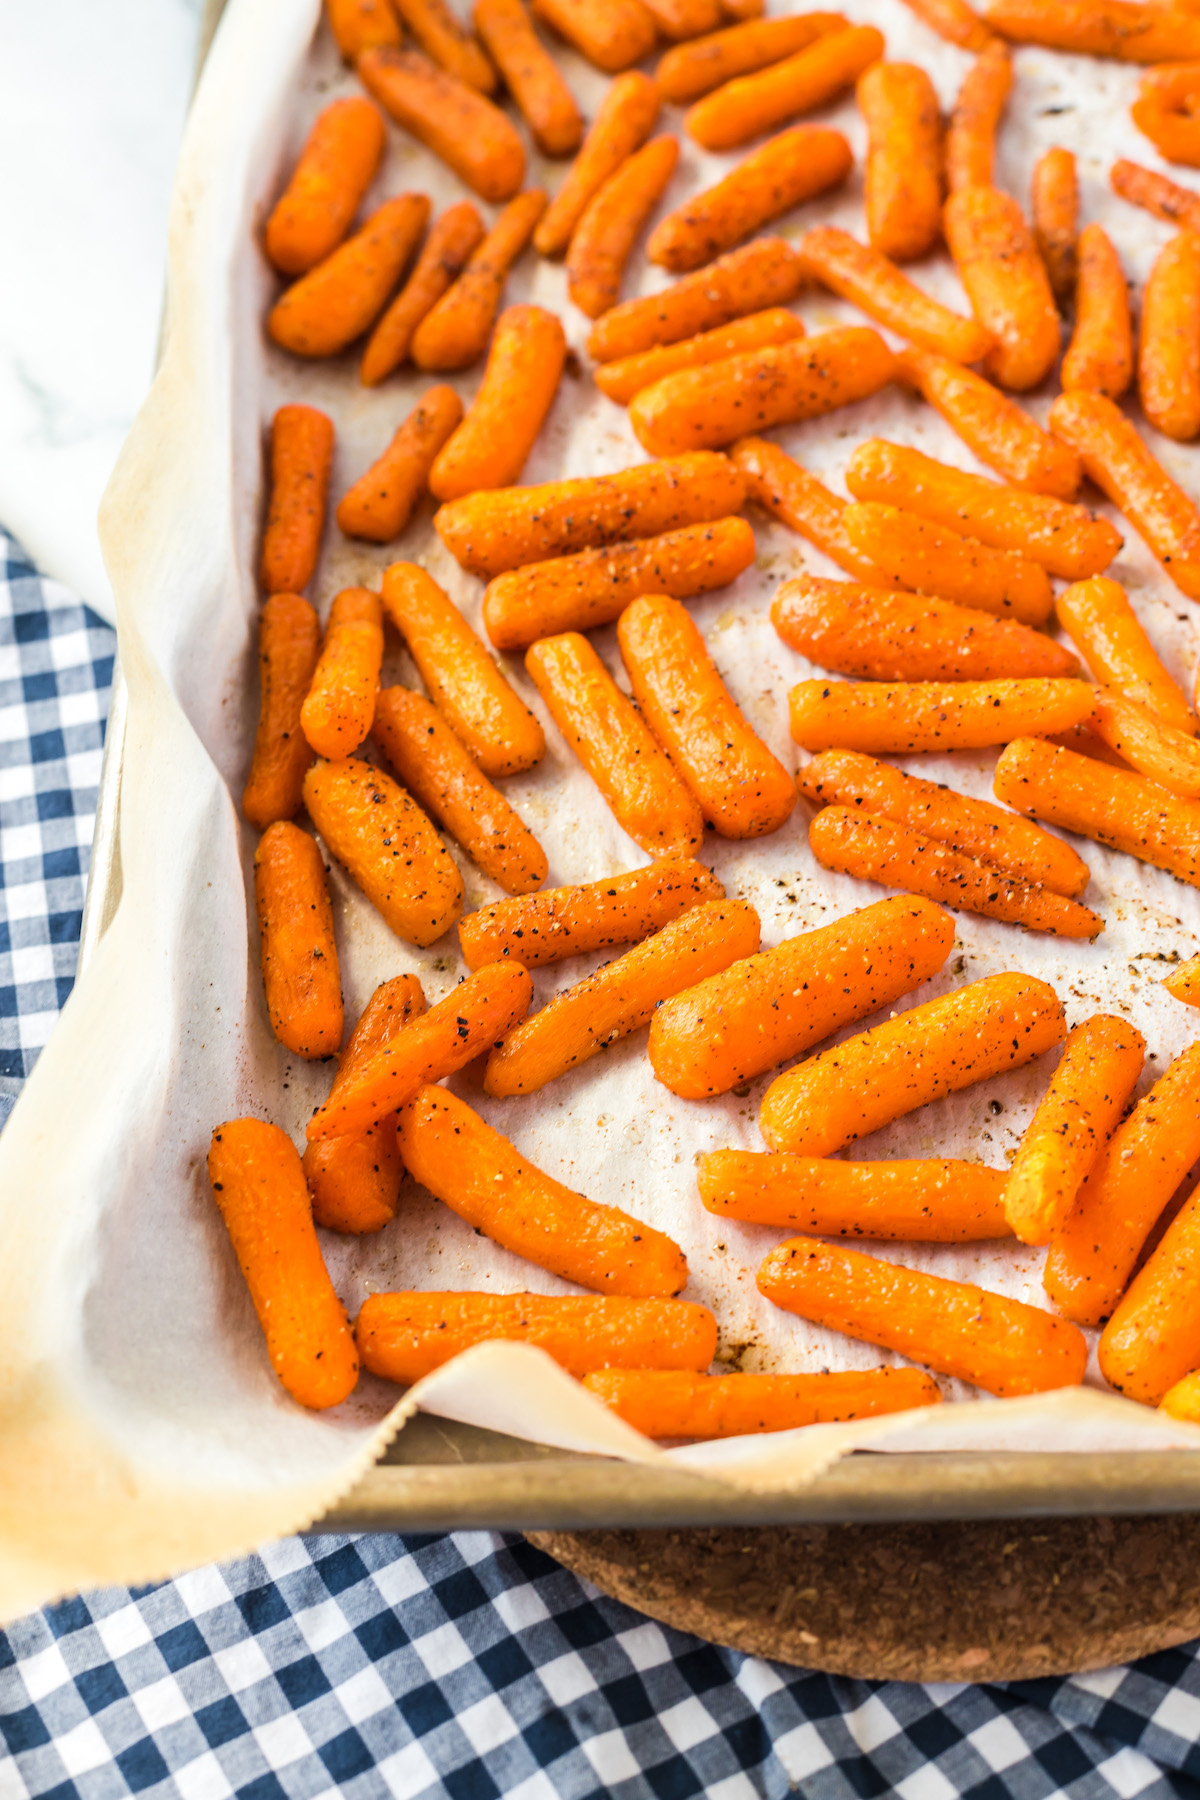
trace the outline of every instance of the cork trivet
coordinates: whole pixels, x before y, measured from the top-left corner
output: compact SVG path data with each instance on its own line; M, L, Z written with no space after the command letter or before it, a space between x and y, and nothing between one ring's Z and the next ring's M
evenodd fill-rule
M783 1662L856 1677L930 1681L989 1681L1078 1672L1125 1662L1200 1635L1200 1516L1162 1516L916 1524L530 1533L529 1541L607 1593L657 1620L716 1643Z

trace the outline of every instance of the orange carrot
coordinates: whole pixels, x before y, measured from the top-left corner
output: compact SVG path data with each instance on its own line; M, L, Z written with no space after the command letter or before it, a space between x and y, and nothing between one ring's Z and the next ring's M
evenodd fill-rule
M1078 243L1074 331L1062 364L1063 389L1091 389L1118 400L1130 384L1133 366L1132 329L1128 288L1118 255L1102 225L1091 223L1081 232Z
M733 463L747 479L747 496L817 547L824 554L859 581L876 589L898 589L901 584L858 552L851 543L843 523L848 503L828 490L817 478L768 439L748 437L736 441L730 452Z
M334 446L334 427L326 414L307 405L291 404L278 408L272 423L270 447L270 496L260 562L260 581L266 593L299 594L306 587L316 567L324 528L326 500Z
M678 601L664 596L643 596L622 612L617 629L619 647L635 699L652 730L719 834L729 838L757 837L779 829L794 810L796 796L791 777L749 725L725 685L690 614Z
M1200 1296L1200 1197L1193 1194L1168 1226L1162 1240L1130 1284L1101 1337L1098 1352L1099 1366L1110 1386L1145 1405L1160 1405L1193 1369L1200 1353L1197 1301Z
M1174 222L1191 229L1200 228L1200 195L1160 174L1125 159L1118 159L1110 169L1110 181L1113 191L1126 200L1169 222Z
M800 125L775 137L749 155L717 185L691 198L658 224L646 245L649 260L675 272L696 269L756 232L764 224L843 181L854 161L844 135L826 126Z
M489 585L484 596L484 623L493 644L500 650L522 648L539 638L574 630L585 631L613 622L633 600L651 590L686 599L728 585L754 561L754 537L750 526L741 518L725 518L648 538L533 564L496 576Z
M618 301L623 273L640 233L674 173L678 158L678 139L665 133L649 141L607 178L590 199L572 234L566 258L568 292L573 303L592 320L611 309Z
M618 1207L599 1204L568 1188L522 1157L514 1145L458 1098L440 1086L424 1085L400 1112L398 1134L401 1153L415 1179L485 1237L564 1280L605 1293L641 1298L677 1296L689 1278L685 1256L672 1239Z
M261 611L259 641L260 710L251 767L242 796L242 813L251 824L263 828L275 821L290 818L300 809L304 777L313 757L301 726L301 709L320 655L321 631L315 610L297 594L272 594Z
M813 1424L877 1416L938 1404L942 1396L931 1376L916 1370L882 1368L869 1371L822 1372L813 1374L737 1374L716 1376L657 1370L605 1370L585 1376L583 1385L621 1418L651 1439L709 1440L796 1429Z
M924 349L970 364L986 356L995 342L992 332L974 320L965 318L928 296L881 253L858 242L850 233L827 225L807 232L798 247L812 279L859 307L866 315Z
M1200 1422L1200 1371L1191 1371L1172 1385L1159 1404L1159 1411L1171 1418L1193 1423Z
M637 709L618 688L587 639L575 632L538 640L527 653L526 666L552 718L598 788L622 829L651 856L676 856L696 851L703 838L704 823L700 806Z
M459 927L460 946L469 969L510 958L531 969L553 964L571 956L637 942L705 900L725 897L722 885L704 865L687 858L663 858L633 872L582 885L545 890L538 894L499 901L461 919Z
M1120 584L1108 578L1096 578L1075 583L1056 599L1058 621L1070 635L1096 681L1132 700L1183 733L1194 734L1200 726L1186 699L1159 659Z
M345 61L353 65L365 51L382 45L398 48L403 40L403 34L391 0L325 0L325 8L332 32Z
M593 360L604 363L622 359L660 345L676 343L762 309L791 302L805 284L804 266L794 249L781 237L757 239L658 293L624 302L602 318L589 333L586 348Z
M379 595L366 588L347 588L336 595L330 611L321 653L301 713L301 727L311 747L320 755L332 759L348 756L359 747L371 729L384 647L382 609Z
M386 568L383 579L383 604L388 615L405 640L430 697L486 776L493 778L523 771L538 763L545 754L545 737L539 722L509 684L477 635L436 582L416 564L397 562Z
M813 1156L828 1156L916 1109L1007 1070L1020 1068L1064 1040L1066 1029L1061 1001L1047 983L1019 973L1004 973L981 979L917 1006L810 1059L776 1079L767 1090L760 1107L760 1128L769 1148Z
M1049 277L1051 288L1060 306L1072 298L1076 285L1078 224L1078 185L1075 154L1067 149L1054 146L1040 157L1034 168L1032 191L1032 209L1035 240Z
M533 1016L509 1031L489 1057L484 1078L484 1091L497 1098L533 1093L649 1023L661 1002L758 949L760 920L753 908L740 900L706 900L557 996Z
M915 64L883 61L873 64L859 78L855 94L869 135L864 178L867 236L874 251L897 262L911 261L928 253L939 239L941 228L943 138L941 114L937 94L927 73Z
M429 200L421 194L402 194L384 203L359 231L287 289L267 316L267 333L281 347L302 358L323 358L337 354L362 334L380 314L422 234L429 215Z
M320 1060L337 1052L343 1032L343 1008L332 912L322 858L312 836L288 821L276 821L263 833L255 854L254 869L262 973L271 1028L279 1043L306 1060Z
M990 187L993 183L996 133L1011 89L1013 76L1010 50L1000 39L992 38L981 50L959 88L946 136L945 153L947 183L951 195L973 186Z
M386 143L386 128L377 108L363 97L349 97L333 101L318 116L287 184L264 228L264 247L272 263L284 274L302 274L330 254L346 234L360 202L378 168Z
M532 0L534 15L555 31L598 68L607 73L617 73L642 60L653 49L657 34L653 19L640 0Z
M549 157L571 156L579 147L583 134L583 121L570 89L534 31L522 0L474 0L473 17L475 28L498 68L539 149Z
M555 398L566 357L566 337L556 315L539 306L521 305L507 308L498 319L482 381L464 418L438 454L429 474L429 488L443 502L485 489L502 487L517 480Z
M1200 1006L1200 956L1194 956L1180 965L1170 976L1163 979L1161 985L1175 998L1188 1005Z
M725 21L721 0L642 0L645 9L649 11L659 32L670 41L693 40L703 35L715 32Z
M1178 730L1141 705L1101 688L1088 729L1135 770L1183 799L1200 800L1200 744L1194 735Z
M1191 885L1200 886L1200 805L1177 797L1144 776L1110 766L1092 757L1032 738L1011 740L995 766L994 792L1015 810L1049 822L1164 869Z
M472 202L462 201L448 208L434 224L409 277L374 328L367 343L360 368L360 379L365 386L376 385L408 358L411 342L419 325L458 276L485 234L482 220Z
M825 1327L904 1355L1005 1398L1081 1384L1087 1361L1087 1341L1074 1326L1041 1310L974 1285L917 1272L863 1253L797 1236L767 1255L758 1272L758 1289L775 1304Z
M530 189L512 200L473 252L460 275L423 318L413 333L410 349L413 361L424 370L451 370L466 367L484 353L499 308L509 270L525 248L546 205L546 195L541 189Z
M356 1385L359 1364L348 1321L326 1271L312 1220L311 1205L298 1153L282 1129L254 1118L238 1118L216 1127L208 1155L208 1171L214 1194L266 1340L271 1366L283 1386L301 1404L314 1410L337 1406Z
M846 471L846 483L856 500L889 503L962 533L992 548L1014 552L1071 581L1102 573L1121 548L1122 539L1111 523L1079 505L1072 505L1048 496L1002 486L989 479L959 470L913 449L875 438L857 446Z
M855 549L908 587L1004 618L1014 618L1030 625L1042 624L1049 618L1053 604L1053 589L1043 566L1010 551L993 549L944 525L893 506L861 501L848 507L843 517L844 528Z
M329 851L338 860L395 933L404 940L422 947L434 942L454 924L462 910L463 890L461 876L426 816L406 792L381 771L355 757L333 762L317 762L305 776L303 797L310 816Z
M783 640L825 670L847 676L888 682L966 680L1077 675L1080 665L1062 646L1014 620L993 618L974 609L938 600L804 575L781 584L772 603L772 621Z
M382 48L368 50L360 59L355 70L367 89L402 128L421 142L481 198L497 204L510 200L523 185L526 162L524 148L516 128L501 110L475 88L437 66L418 52Z
M420 46L436 64L463 83L490 97L498 87L496 72L477 39L465 29L446 0L393 0L398 12Z
M638 465L612 474L555 481L529 487L479 492L442 506L433 522L443 542L463 567L485 579L532 563L631 538L651 536L734 514L745 499L745 479L724 455L703 451L678 458Z
M1140 79L1137 96L1130 109L1134 124L1153 142L1165 160L1200 168L1200 123L1196 116L1196 102L1200 86L1200 68L1195 62L1149 69Z
M644 143L658 118L660 94L651 78L634 69L614 79L598 108L577 157L560 188L534 232L534 246L541 256L556 257L564 254L577 225L591 199L612 174Z
M805 681L792 688L789 698L791 732L795 742L812 751L841 748L876 754L898 754L983 748L1011 743L1018 736L1066 731L1088 719L1092 706L1092 689L1082 681L1060 678L1019 678L985 681L850 684L846 682Z
M1016 403L975 372L924 351L908 349L895 358L895 376L913 386L943 416L977 458L1017 487L1073 501L1083 475L1079 458L1062 443L1049 435Z
M417 501L425 490L435 458L462 419L462 404L456 392L445 384L429 389L395 434L385 451L348 491L337 507L336 519L343 534L384 544L403 533Z
M1152 426L1175 440L1188 441L1200 434L1200 330L1195 322L1200 301L1200 237L1185 229L1161 250L1144 287L1138 357L1138 390L1144 413Z
M1180 590L1191 598L1200 598L1200 513L1192 500L1165 471L1134 426L1113 402L1100 393L1079 391L1061 394L1050 409L1050 426L1057 437L1079 455L1086 473L1133 524Z
M535 1344L576 1377L607 1366L707 1369L716 1352L716 1321L706 1308L690 1302L610 1296L594 1297L423 1292L369 1294L357 1318L356 1335L363 1366L379 1377L410 1385L477 1343L500 1340Z
M706 151L728 150L823 105L854 84L859 75L884 53L884 36L871 26L849 26L824 34L793 55L758 72L733 79L693 104L685 117L686 130Z
M1035 44L1079 54L1107 57L1134 63L1154 63L1200 57L1200 20L1172 7L1133 0L986 0L984 11L988 24L1014 42Z
M1091 872L1079 856L1063 841L990 802L959 794L942 784L924 780L854 751L828 750L809 762L796 778L800 794L816 806L834 805L893 821L979 861L1070 898L1077 898L1088 885Z
M425 697L401 687L388 687L379 695L373 732L399 779L421 805L462 847L483 872L510 894L524 894L543 885L549 869L543 849L518 815L480 770L451 729Z
M445 998L427 1011L411 1017L385 1037L382 1033L339 1077L324 1106L315 1112L305 1128L310 1144L364 1131L411 1100L421 1088L457 1072L481 1054L528 1011L533 986L523 966L512 962L487 966L458 983Z
M934 904L897 898L885 900L741 961L666 1000L650 1021L649 1058L658 1081L682 1098L700 1100L735 1089L908 993L936 973L954 946L954 922Z
M721 363L675 372L637 395L630 407L630 421L641 444L653 455L677 454L685 450L726 445L746 433L820 416L873 395L893 378L895 357L880 336L868 327L845 327L735 357Z
M838 13L808 12L738 24L665 52L654 74L663 97L677 105L694 100L737 77L750 74L803 50L820 36L846 28L847 20Z
M1200 1043L1193 1043L1171 1064L1108 1139L1051 1243L1044 1275L1046 1291L1060 1311L1079 1324L1099 1325L1115 1311L1150 1231L1200 1152Z
M1002 386L1022 391L1037 386L1048 373L1060 350L1060 321L1044 263L1019 206L1011 196L994 187L972 186L951 194L942 217L947 244L978 322L997 340L985 359L986 372Z
M806 335L803 323L793 314L779 307L746 316L728 325L670 345L664 345L596 367L593 372L594 382L609 398L626 405L642 390L676 370L710 364L763 346L788 342Z
M768 1153L724 1149L696 1156L700 1201L711 1214L754 1224L777 1226L823 1237L855 1237L916 1242L971 1242L1011 1236L1004 1209L1006 1172L971 1162L948 1160L843 1161L800 1156L788 1152Z
M905 0L911 11L945 40L977 53L986 48L993 36L989 27L964 0Z
M362 1133L318 1140L306 1145L301 1164L312 1196L314 1222L321 1227L357 1236L378 1231L391 1221L396 1212L403 1169L397 1139L395 1114L388 1114ZM405 973L376 988L341 1054L330 1098L337 1094L362 1060L390 1041L411 1019L424 1012L426 1002L417 976Z

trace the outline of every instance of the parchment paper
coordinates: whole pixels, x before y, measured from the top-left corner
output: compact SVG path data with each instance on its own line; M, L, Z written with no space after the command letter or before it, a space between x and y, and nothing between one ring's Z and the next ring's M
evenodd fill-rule
M171 225L168 327L162 366L106 497L102 529L118 607L129 716L121 806L122 901L0 1141L0 1394L0 1616L83 1585L148 1580L302 1527L350 1486L414 1406L570 1448L651 1461L664 1457L760 1490L798 1485L850 1448L1098 1449L1200 1447L1200 1429L1169 1423L1101 1388L1004 1403L944 1381L949 1406L901 1417L665 1451L638 1437L535 1350L506 1344L476 1348L407 1396L369 1378L336 1413L307 1415L277 1385L203 1171L212 1125L247 1111L277 1120L297 1139L330 1074L289 1057L267 1028L245 879L254 845L231 800L244 781L257 703L253 668L263 425L284 398L325 407L336 421L335 500L378 454L429 379L399 375L372 392L357 385L356 355L307 366L265 349L260 322L276 286L254 237L317 110L354 85L307 0L230 0L185 136ZM775 1310L756 1293L754 1269L782 1233L713 1219L695 1197L694 1154L722 1144L761 1147L755 1120L764 1084L704 1105L677 1100L652 1078L642 1032L531 1098L488 1101L469 1071L453 1085L551 1175L668 1230L687 1249L691 1297L717 1311L722 1365L753 1370L871 1367L888 1356ZM1163 874L1085 844L1094 879L1085 899L1109 921L1096 946L1064 944L963 915L946 969L903 1006L1010 967L1053 982L1073 1024L1100 1007L1124 1012L1146 1033L1151 1053L1142 1089L1194 1036L1194 1016L1159 988L1162 961L1200 949L1200 895ZM1139 283L1168 230L1108 195L1105 172L1115 154L1155 160L1126 117L1136 71L1032 49L1018 51L1016 91L1001 138L998 180L1024 199L1035 156L1056 141L1079 151L1084 217L1103 220ZM574 1290L483 1239L409 1181L394 1223L372 1239L322 1239L336 1284L352 1313L368 1292L396 1287ZM802 540L756 516L759 560L733 587L694 604L694 613L738 702L789 767L786 690L813 671L770 628L768 602L779 580L802 567L836 575ZM553 883L595 879L642 862L545 716L517 658L500 660L547 725L547 759L505 789L547 848ZM581 351L588 323L567 304L561 267L526 256L506 295L555 307L579 351L523 479L616 469L644 459L619 408L595 393ZM760 909L766 946L881 897L884 891L818 870L807 849L804 805L780 833L747 845L709 839L705 853L727 886ZM926 1109L855 1147L856 1157L963 1155L1005 1166L1049 1074L1054 1058ZM454 932L426 953L401 944L335 866L332 876L348 1019L383 978L414 969L433 1003L465 973ZM836 488L855 443L878 432L973 468L969 453L929 408L894 390L778 438ZM426 507L397 547L352 545L331 524L312 593L323 614L339 587L377 577L397 555L424 563L478 626L482 588L441 549ZM1195 615L1130 531L1114 567L1169 668L1191 686ZM877 1252L1043 1305L1039 1253L1017 1246L903 1247ZM886 31L889 56L922 62L948 105L970 59L920 26L898 0L850 0L845 11ZM442 205L463 195L455 177L396 130L367 206L410 186ZM790 233L827 220L862 232L859 169L843 188L782 221ZM994 757L962 755L905 765L987 796ZM730 166L685 140L664 210ZM590 117L606 80L560 49L565 75ZM537 1005L599 961L582 957L534 975ZM1184 485L1200 486L1200 452L1150 437ZM944 255L915 271L928 290L966 309ZM811 331L856 315L816 292L797 303ZM825 112L862 152L863 128L851 99ZM459 854L471 909L498 892ZM393 644L383 678L416 683L415 671ZM531 154L529 182L556 186L562 173ZM663 285L638 256L626 292ZM621 680L612 631L595 642ZM469 400L480 368L455 381ZM1043 418L1054 388L1027 402Z

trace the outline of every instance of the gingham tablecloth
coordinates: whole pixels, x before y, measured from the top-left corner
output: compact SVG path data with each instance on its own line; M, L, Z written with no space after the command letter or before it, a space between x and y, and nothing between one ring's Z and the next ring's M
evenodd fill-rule
M475 1531L444 1536L309 1537L270 1544L259 1555L141 1590L105 1589L51 1607L0 1632L0 1800L115 1800L130 1793L197 1800L316 1800L320 1796L533 1800L673 1800L802 1794L806 1800L957 1800L1200 1799L1200 1645L1085 1677L983 1686L926 1686L846 1680L772 1664L665 1629L591 1589L517 1537ZM60 586L42 578L0 529L0 1119L7 1114L72 985L115 644L114 633Z

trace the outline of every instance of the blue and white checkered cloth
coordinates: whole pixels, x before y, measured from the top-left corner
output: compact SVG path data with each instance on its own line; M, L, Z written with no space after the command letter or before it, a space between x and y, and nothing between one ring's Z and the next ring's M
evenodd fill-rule
M589 1588L520 1538L476 1531L440 1537L312 1537L271 1544L258 1555L138 1591L107 1589L53 1606L0 1634L0 1800L114 1800L129 1794L188 1800L371 1800L392 1794L406 1800L687 1800L784 1800L859 1800L894 1794L901 1800L1200 1800L1200 1645L1164 1652L1134 1666L1063 1680L939 1687L846 1680L768 1663L661 1627ZM31 1068L72 983L114 653L114 633L62 589L39 576L12 539L0 531L0 1118Z

